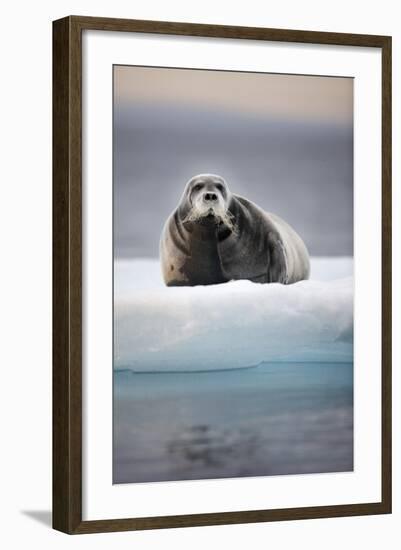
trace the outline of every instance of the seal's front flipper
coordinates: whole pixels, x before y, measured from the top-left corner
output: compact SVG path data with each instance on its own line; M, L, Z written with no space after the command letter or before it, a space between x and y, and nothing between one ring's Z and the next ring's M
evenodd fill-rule
M251 282L255 283L264 284L269 282L266 273L261 274L263 275L256 276L249 279Z
M269 232L268 236L269 248L268 246L269 256L267 276L267 282L270 283L278 282L282 284L288 284L288 273L287 262L284 247L278 235L272 232Z

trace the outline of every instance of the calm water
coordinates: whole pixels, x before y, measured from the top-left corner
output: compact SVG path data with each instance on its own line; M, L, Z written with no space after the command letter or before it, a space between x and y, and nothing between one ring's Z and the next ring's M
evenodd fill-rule
M114 378L114 482L118 483L311 473L349 471L353 469L353 363L269 363L253 368L229 371L181 373L134 373L130 371L116 371Z

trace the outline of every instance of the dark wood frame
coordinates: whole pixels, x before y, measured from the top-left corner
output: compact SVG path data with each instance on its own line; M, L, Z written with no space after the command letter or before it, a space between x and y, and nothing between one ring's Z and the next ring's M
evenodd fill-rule
M391 37L383 36L195 24L71 16L53 22L53 528L71 534L273 521L391 513ZM276 41L380 48L382 52L382 496L380 502L358 504L199 514L190 515L82 521L81 505L82 489L82 306L81 243L82 225L81 202L81 33L85 29L194 36Z

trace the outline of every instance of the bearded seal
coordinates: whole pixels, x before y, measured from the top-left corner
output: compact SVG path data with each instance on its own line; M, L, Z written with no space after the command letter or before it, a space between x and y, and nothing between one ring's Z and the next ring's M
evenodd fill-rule
M160 257L164 281L167 286L188 286L217 284L235 280L246 279L254 282L291 284L309 277L310 267L308 251L303 241L291 226L276 215L266 212L249 200L241 196L231 193L225 180L220 176L212 174L201 174L191 178L186 185L179 204L167 220L163 229L160 242Z

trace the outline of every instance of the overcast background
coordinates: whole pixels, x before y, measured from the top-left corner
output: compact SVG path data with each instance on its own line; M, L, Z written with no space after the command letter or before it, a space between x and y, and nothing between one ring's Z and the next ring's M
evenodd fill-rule
M232 192L244 195L266 210L276 213L290 223L304 239L311 255L353 255L353 79L342 78L120 66L114 69L114 252L116 258L154 258L158 256L159 237L165 220L177 204L188 179L197 173L206 172L217 173L225 178Z

